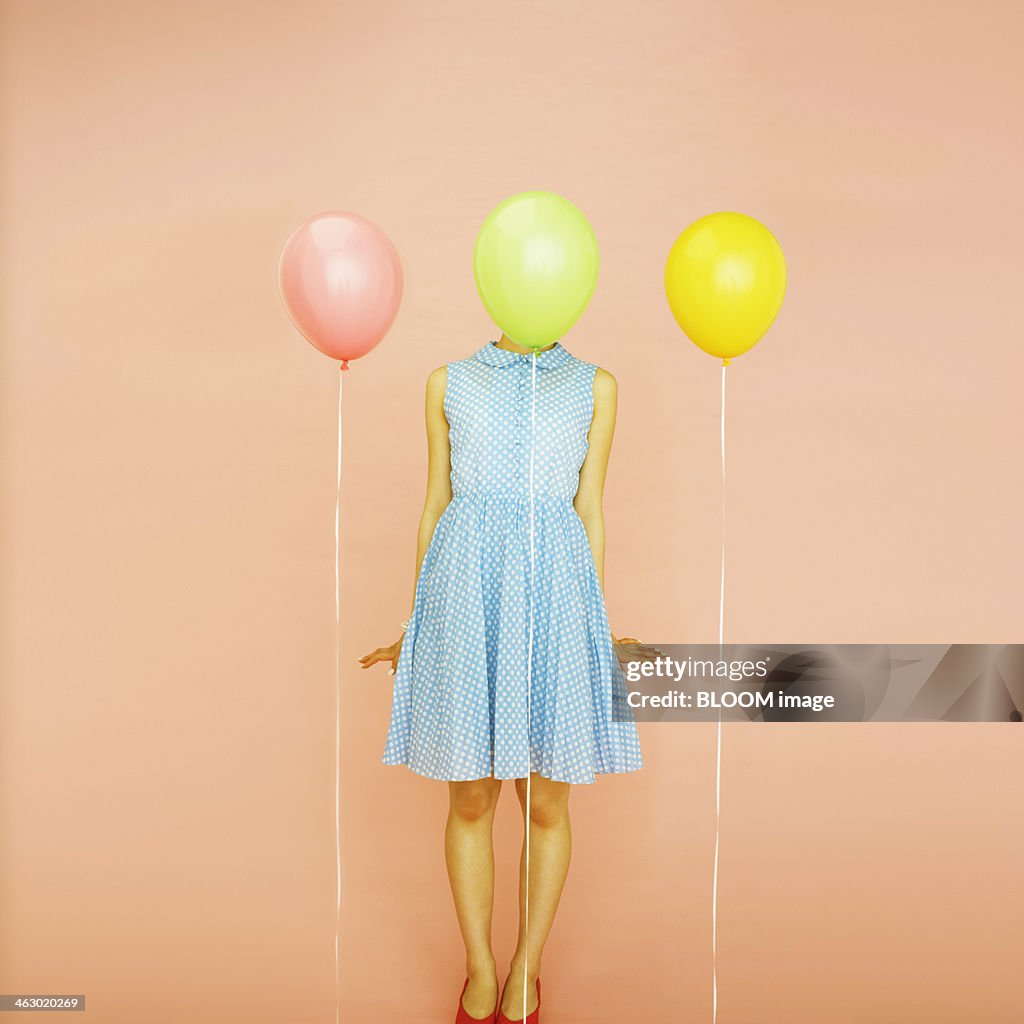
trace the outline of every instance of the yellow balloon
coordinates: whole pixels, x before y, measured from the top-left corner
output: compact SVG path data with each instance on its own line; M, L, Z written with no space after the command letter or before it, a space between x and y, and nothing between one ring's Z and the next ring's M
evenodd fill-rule
M573 326L588 304L596 284L600 257L594 232L583 213L567 199L555 193L535 190L509 196L490 212L480 230L474 247L474 275L480 297L493 320L512 341L530 348L542 348L558 340Z
M786 267L781 247L772 233L756 219L737 212L719 212L702 217L686 228L673 244L666 263L664 281L666 296L674 318L685 333L698 347L728 364L729 360L749 350L766 332L780 311L786 288Z

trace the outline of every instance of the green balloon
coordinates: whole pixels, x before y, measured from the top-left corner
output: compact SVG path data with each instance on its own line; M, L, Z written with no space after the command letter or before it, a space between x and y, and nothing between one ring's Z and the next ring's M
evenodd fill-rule
M478 234L474 250L474 273L478 291L488 313L508 338L525 347L545 348L565 335L582 314L595 288L599 267L599 252L595 234L583 213L567 199L552 192L533 190L506 198L489 213Z

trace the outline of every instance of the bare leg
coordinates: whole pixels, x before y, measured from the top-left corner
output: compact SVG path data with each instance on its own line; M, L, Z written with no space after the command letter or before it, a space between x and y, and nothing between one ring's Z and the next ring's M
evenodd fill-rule
M561 782L553 782L533 772L530 785L530 831L529 936L524 935L525 913L525 835L520 868L520 907L519 934L502 999L502 1012L512 1020L521 1020L537 1007L536 985L543 949L552 925L569 867L571 852L571 836L568 805L570 784ZM527 787L525 779L516 779L516 792L523 810L525 823ZM526 1007L524 1013L523 1000L524 975L526 982Z
M494 867L492 829L495 809L501 786L501 780L487 779L449 783L450 805L445 834L445 857L459 924L466 950L466 970L470 982L462 1002L470 1016L481 1018L494 1011L498 995L495 960L491 946L491 932L494 885Z

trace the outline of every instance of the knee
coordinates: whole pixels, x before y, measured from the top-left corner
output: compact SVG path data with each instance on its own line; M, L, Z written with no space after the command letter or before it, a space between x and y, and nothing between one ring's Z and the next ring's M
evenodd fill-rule
M563 800L547 798L534 799L531 793L530 808L530 825L542 828L550 828L560 825L568 818L568 806Z
M495 807L498 789L492 784L483 780L466 782L452 783L450 805L453 815L466 822L478 821L492 813Z

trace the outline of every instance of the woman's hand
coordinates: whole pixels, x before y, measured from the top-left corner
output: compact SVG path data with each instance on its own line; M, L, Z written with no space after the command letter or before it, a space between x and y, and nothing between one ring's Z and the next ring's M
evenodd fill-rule
M653 662L659 657L663 657L664 653L656 648L643 644L639 640L630 637L616 638L613 633L612 638L618 660L623 667L630 662ZM628 645L628 650L624 649L620 645Z
M396 670L404 635L390 646L378 648L358 659L363 670L379 662L390 662L389 674L393 675Z

